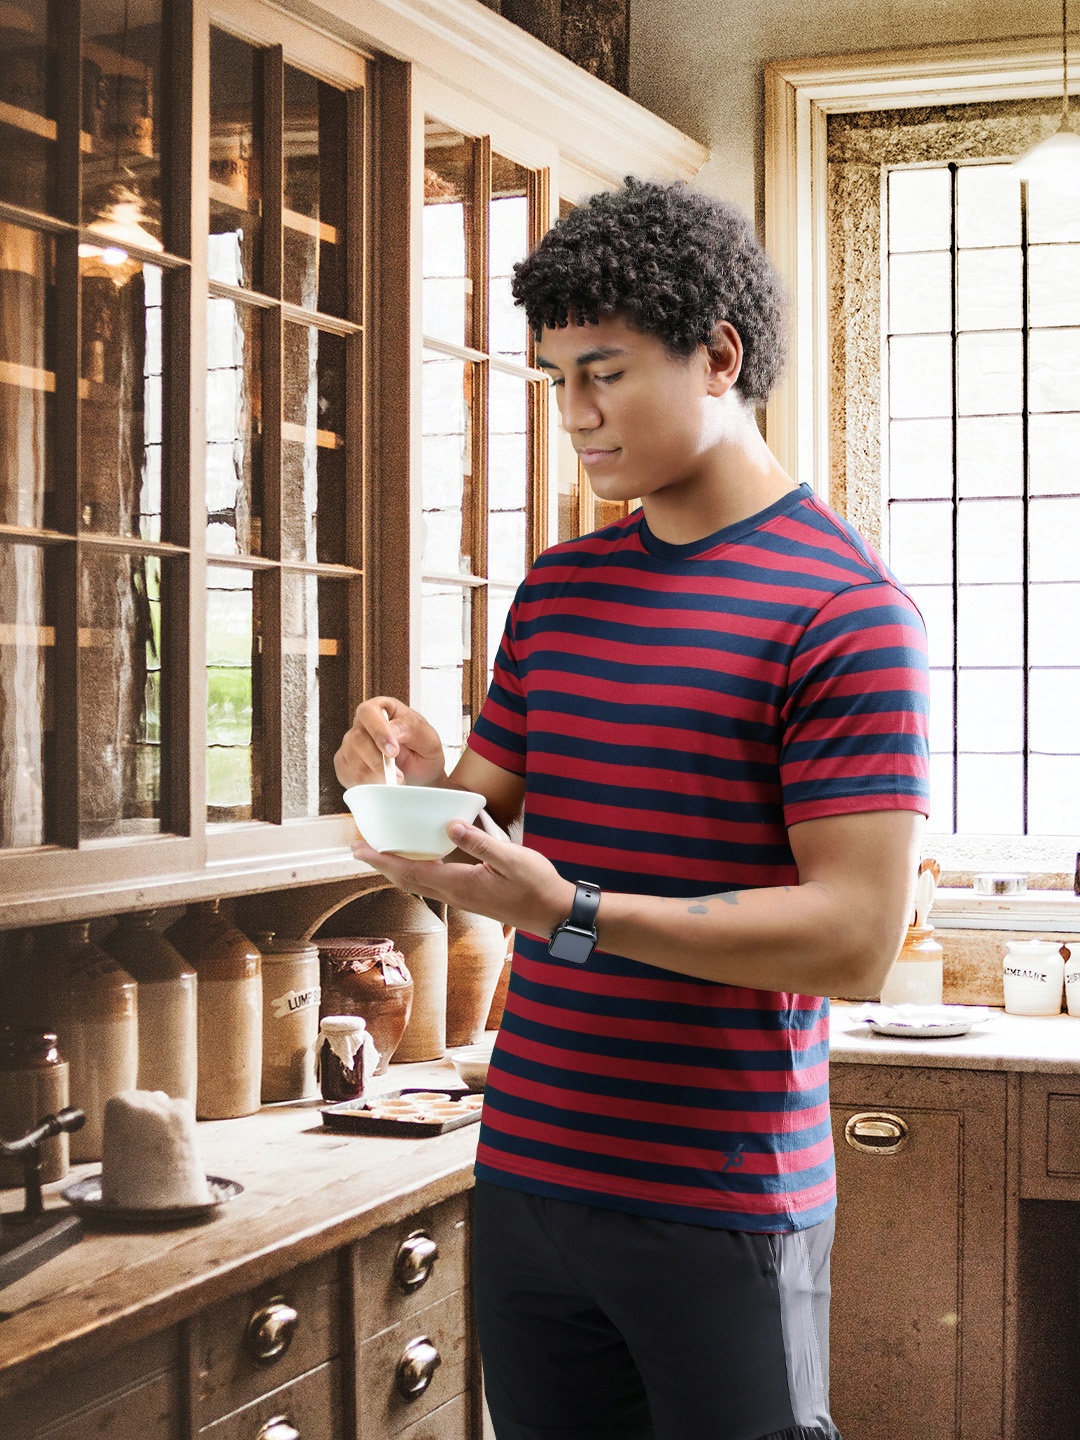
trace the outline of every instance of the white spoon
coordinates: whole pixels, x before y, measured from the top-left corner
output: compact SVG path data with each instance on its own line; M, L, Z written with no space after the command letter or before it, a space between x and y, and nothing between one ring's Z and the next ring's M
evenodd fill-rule
M382 756L384 783L389 786L394 786L398 785L399 772L394 759L383 751ZM389 725L389 715L383 708L381 712Z

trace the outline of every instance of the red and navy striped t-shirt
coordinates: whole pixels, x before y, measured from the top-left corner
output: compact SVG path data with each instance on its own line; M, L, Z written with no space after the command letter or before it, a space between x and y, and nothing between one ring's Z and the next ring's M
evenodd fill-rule
M922 617L880 558L848 524L801 485L762 512L690 545L665 544L650 533L642 512L541 554L510 609L488 697L467 743L487 760L525 778L524 843L546 855L566 879L590 879L609 891L679 897L799 883L785 827L805 819L893 808L927 812L927 670ZM722 1228L783 1231L814 1225L831 1214L836 1198L828 1097L828 999L694 979L598 950L584 967L550 958L544 939L518 932L505 1012L487 1080L476 1174L505 1186L629 1212Z

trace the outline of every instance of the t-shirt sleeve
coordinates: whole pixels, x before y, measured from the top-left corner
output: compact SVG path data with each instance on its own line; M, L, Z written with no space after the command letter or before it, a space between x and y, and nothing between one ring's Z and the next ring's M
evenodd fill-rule
M510 608L493 670L493 674L486 699L468 737L467 745L485 759L514 774L525 775L527 746L525 694L519 671L515 635L517 614L524 588L523 584Z
M846 813L902 808L929 814L928 671L925 629L919 610L898 585L886 581L850 587L831 598L804 630L789 670L780 768L785 824Z

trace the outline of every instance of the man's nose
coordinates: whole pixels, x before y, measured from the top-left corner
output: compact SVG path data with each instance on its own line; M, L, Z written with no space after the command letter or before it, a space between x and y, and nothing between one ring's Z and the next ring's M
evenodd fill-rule
M570 434L583 430L598 429L603 421L598 409L586 392L567 386L564 391L560 408L562 426Z

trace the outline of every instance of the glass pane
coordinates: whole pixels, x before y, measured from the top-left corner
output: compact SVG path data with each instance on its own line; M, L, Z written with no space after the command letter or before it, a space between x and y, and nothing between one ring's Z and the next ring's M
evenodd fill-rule
M426 335L455 343L484 348L484 344L475 344L472 334L472 282L467 238L473 179L473 143L457 132L446 130L439 122L428 119L425 123L424 207L422 241L423 277L423 328Z
M211 296L208 302L207 331L206 471L207 547L211 554L261 553L261 495L260 472L261 444L260 354L261 314L251 307L224 298Z
M966 165L959 168L957 178L957 242L960 247L979 246L1011 246L1020 244L1020 187L1008 165Z
M958 511L958 576L961 582L1019 582L1022 578L1022 502L1018 500L967 500L960 503Z
M162 620L161 562L158 558L89 552L83 555L80 573L78 653L80 696L79 790L80 834L84 839L155 832L160 829Z
M0 436L0 523L36 527L50 523L52 488L52 419L55 377L52 353L53 247L51 239L0 220Z
M1080 490L1080 413L1038 415L1029 418L1029 474L1030 494L1054 494Z
M258 709L259 649L253 572L230 567L212 566L207 569L207 789L208 818L212 823L253 819L257 815L258 757L253 719Z
M587 483L568 435L560 428L558 432L557 449L558 522L557 541L561 542L574 537L579 533L578 509L580 488Z
M261 279L261 211L262 191L258 149L255 142L255 105L261 68L258 50L238 39L212 27L210 38L210 124L208 273L211 279L253 289Z
M1029 276L1029 324L1034 327L1070 325L1080 324L1080 245L1030 246L1028 254Z
M469 698L471 679L471 593L466 587L427 582L422 585L420 638L421 666L419 710L437 730L447 753L447 770L459 758L468 734Z
M889 327L892 332L924 333L950 331L952 326L952 293L951 256L947 251L937 254L902 254L891 257L888 265Z
M53 193L56 133L55 35L50 35L49 19L50 11L59 19L59 12L46 0L13 0L0 6L0 200L41 211L55 213L56 201Z
M893 498L922 498L952 496L952 429L950 420L895 420L890 423L889 492Z
M1080 497L1069 498L1032 500L1029 509L1029 547L1030 579L1038 581L1080 581Z
M118 274L108 275L93 257L80 259L81 285L83 397L80 412L80 491L82 528L92 531L158 540L162 539L162 270L132 260L133 271L118 283Z
M284 78L283 298L291 303L333 315L346 316L346 269L345 265L348 125L346 94L286 64Z
M147 0L134 9L127 0L82 0L82 130L89 139L82 154L82 222L121 246L125 243L152 250L163 249L161 177L163 137L168 130L163 112L161 0Z
M1029 404L1032 411L1080 411L1080 329L1067 329L1058 331L1038 330L1031 332L1029 350Z
M933 586L907 586L908 592L922 615L926 626L930 666L951 666L953 662L953 595L951 583Z
M1080 192L1046 179L1030 181L1028 187L1028 239L1031 244L1050 241L1080 241Z
M954 746L954 710L953 673L951 669L931 669L929 679L929 741L931 752L952 754Z
M1020 333L975 333L958 336L958 372L959 414L964 415L986 415L1019 413L1022 407L1022 349Z
M1021 253L1018 247L960 252L958 259L958 325L961 330L976 330L1018 328L1022 322L1022 286Z
M946 834L953 833L953 758L951 754L931 755L929 767L930 793L928 828L931 833Z
M1080 712L1080 669L1058 669L1035 669L1030 672L1029 709L1029 743L1032 750L1043 754L1080 755L1080 726L1076 723Z
M1080 811L1080 758L1059 756L1045 757L1032 754L1029 759L1029 775L1028 824L1030 833L1045 835L1076 835L1076 816Z
M513 265L525 257L529 247L528 170L498 155L492 154L492 200L489 217L490 331L489 353L518 361L524 365L527 361L527 327L524 312L514 304L510 287Z
M889 565L903 585L952 583L952 504L946 501L915 502L891 502L888 513L890 531L889 550Z
M46 838L45 795L48 780L47 765L51 747L49 711L54 681L54 631L48 620L46 593L46 552L38 546L0 544L0 849L40 845Z
M957 648L959 665L972 667L1017 666L1022 664L1023 597L1020 585L990 585L959 585L957 604Z
M593 528L597 530L616 523L627 514L627 506L625 502L607 500L594 496L593 513Z
M1020 669L960 669L958 678L959 698L957 739L959 750L974 753L1020 753L1023 748L1023 678Z
M951 177L947 168L918 170L892 170L888 176L888 241L890 251L947 250L951 242Z
M958 810L958 831L976 834L1022 834L1022 756L984 755L960 755L958 759L957 788Z
M524 577L527 566L529 473L529 400L530 382L492 370L490 374L488 506L489 510L488 573L491 578L516 584Z
M422 567L428 572L443 574L471 573L472 563L468 509L471 499L471 409L472 365L428 350L423 359L421 482L424 535Z
M1031 583L1029 589L1029 663L1034 666L1057 666L1080 665L1080 584L1057 584Z
M1011 417L960 418L957 428L957 464L959 493L961 497L1005 495L1021 495L1023 482L1023 454L1021 418Z
M487 678L489 685L495 661L501 644L509 611L514 599L515 590L498 586L489 586L487 594L488 619L487 654Z
M952 412L952 342L950 336L932 337L900 337L889 339L890 372L889 381L890 413L893 418L949 416Z
M282 698L283 730L282 777L284 818L298 818L342 811L342 790L334 771L333 758L350 720L347 689L348 583L287 572L283 573L283 611Z
M284 327L282 457L282 551L284 558L341 563L345 558L346 453L344 432L346 340L341 336L288 323Z

